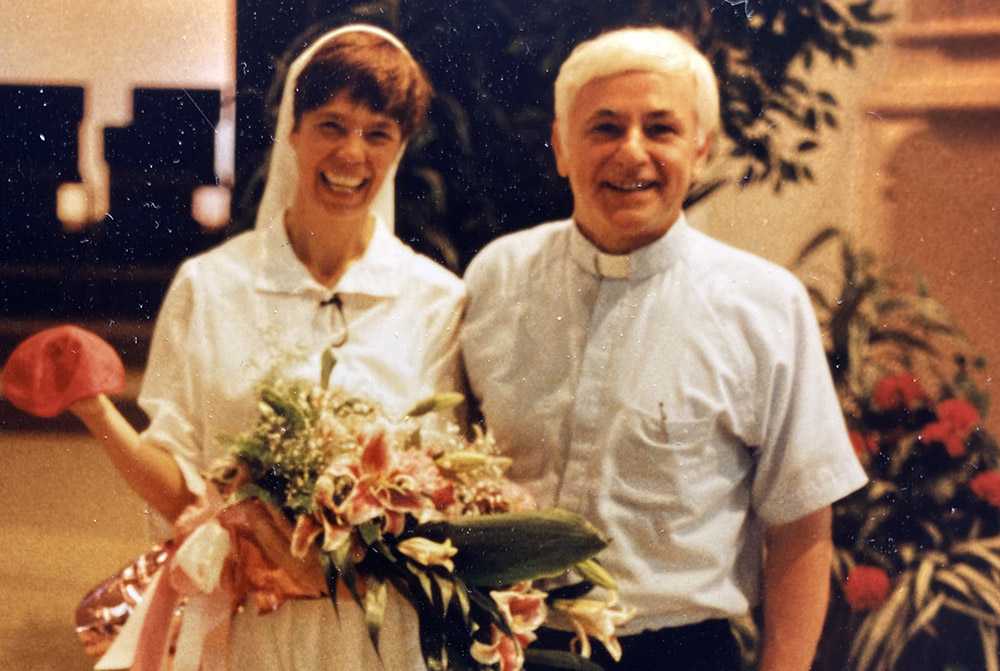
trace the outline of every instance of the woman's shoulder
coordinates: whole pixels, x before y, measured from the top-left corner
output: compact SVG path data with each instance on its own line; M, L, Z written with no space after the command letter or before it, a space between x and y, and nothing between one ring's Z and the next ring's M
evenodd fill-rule
M456 274L431 258L414 250L398 238L390 237L385 241L390 247L392 255L396 257L390 264L395 272L400 274L399 279L406 289L427 292L437 293L459 297L464 296L465 290L464 283Z
M253 260L257 257L256 252L260 245L259 232L255 230L249 230L237 234L209 249L187 259L183 265L211 268L218 266L254 266Z
M255 274L255 269L260 265L254 261L258 258L257 250L259 242L254 231L245 231L208 250L190 257L181 263L174 278L174 284L185 282L197 285L208 284L218 286L237 286L245 282Z

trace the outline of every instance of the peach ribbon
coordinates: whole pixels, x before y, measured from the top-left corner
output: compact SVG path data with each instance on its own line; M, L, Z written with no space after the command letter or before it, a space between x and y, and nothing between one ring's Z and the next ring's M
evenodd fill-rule
M94 668L98 671L127 668L136 671L159 671L173 646L173 671L227 671L229 628L232 617L247 594L253 594L260 614L271 612L288 599L322 597L326 595L325 581L316 553L309 553L304 560L291 555L290 541L293 529L289 521L278 511L256 499L246 499L226 508L221 496L210 488L209 494L184 511L173 527L179 542L147 590L147 596L136 608L111 646Z

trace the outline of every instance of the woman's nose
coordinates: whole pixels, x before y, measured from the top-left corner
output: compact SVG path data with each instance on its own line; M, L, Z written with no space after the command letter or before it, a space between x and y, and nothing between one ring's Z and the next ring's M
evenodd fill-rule
M363 160L365 154L365 150L363 134L361 130L354 130L345 134L339 144L337 154L342 160L355 162Z

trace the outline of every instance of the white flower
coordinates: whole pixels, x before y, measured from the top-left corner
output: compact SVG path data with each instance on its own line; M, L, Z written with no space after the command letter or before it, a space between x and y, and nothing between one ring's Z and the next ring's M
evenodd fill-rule
M450 539L446 539L444 543L438 543L422 537L412 537L397 544L398 551L425 566L440 565L450 572L454 572L454 564L451 559L458 551L453 545Z
M580 654L589 659L591 648L588 636L592 636L603 644L613 659L619 661L622 653L620 644L616 635L616 627L625 623L633 617L635 609L612 608L616 599L613 594L608 602L590 599L556 600L553 604L554 608L567 614L575 629L581 648Z

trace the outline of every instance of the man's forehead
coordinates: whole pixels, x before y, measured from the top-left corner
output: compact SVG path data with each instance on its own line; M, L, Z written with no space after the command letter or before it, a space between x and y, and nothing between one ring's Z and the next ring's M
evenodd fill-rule
M584 113L588 117L600 115L609 116L625 112L633 113L631 106L637 96L649 98L654 106L645 112L666 115L676 114L680 107L694 104L695 78L691 72L655 70L628 70L596 77L583 84L576 94L570 106L570 115Z

